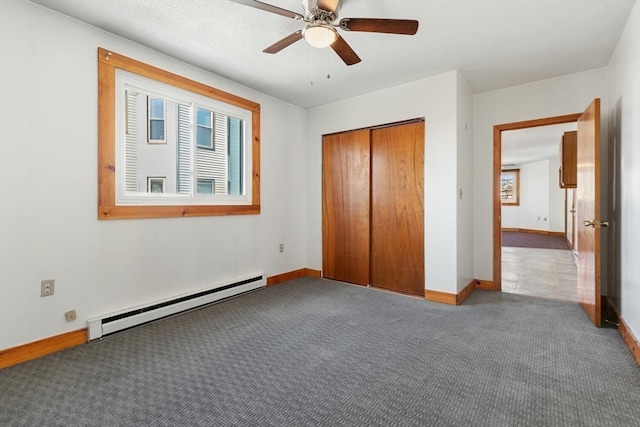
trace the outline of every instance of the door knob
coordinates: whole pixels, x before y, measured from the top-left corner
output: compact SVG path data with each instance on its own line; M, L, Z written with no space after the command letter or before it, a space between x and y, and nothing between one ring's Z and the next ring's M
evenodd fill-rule
M583 224L586 228L590 226L595 228L597 227L601 227L605 228L609 226L609 225L608 221L600 221L594 220L588 221L590 220L585 220L584 219Z

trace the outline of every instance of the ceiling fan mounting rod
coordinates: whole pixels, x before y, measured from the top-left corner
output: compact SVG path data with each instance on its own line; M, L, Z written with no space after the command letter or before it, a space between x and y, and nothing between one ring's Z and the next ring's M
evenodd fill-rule
M325 11L316 7L316 8L307 11L304 21L311 23L321 21L328 24L332 24L337 18L336 12Z

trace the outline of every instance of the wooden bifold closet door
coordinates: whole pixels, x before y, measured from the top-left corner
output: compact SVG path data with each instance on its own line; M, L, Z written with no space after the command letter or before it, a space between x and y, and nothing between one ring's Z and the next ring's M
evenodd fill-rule
M424 238L423 185L424 121L420 121L391 126L347 132L323 136L323 277L353 283L372 286L420 296L424 296Z

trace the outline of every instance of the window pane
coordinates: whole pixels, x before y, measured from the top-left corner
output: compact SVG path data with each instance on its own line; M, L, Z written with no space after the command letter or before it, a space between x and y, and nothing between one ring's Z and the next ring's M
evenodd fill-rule
M164 119L164 102L162 99L154 98L150 98L149 103L149 117L156 119Z
M166 191L165 186L166 178L147 178L148 180L148 186L147 184L148 190L146 190L150 193L165 193Z
M228 122L228 194L237 195L242 194L243 189L242 176L243 178L242 163L242 144L243 138L242 133L243 125L243 121L240 119L229 117Z
M212 116L211 111L205 109L197 108L197 124L200 125L211 128L212 127L212 123L211 116Z
M214 181L212 180L197 180L197 194L214 194Z
M152 140L165 140L164 129L164 120L150 120L149 139Z
M199 126L197 128L197 145L201 147L213 148L212 139L212 129L208 128L204 128Z

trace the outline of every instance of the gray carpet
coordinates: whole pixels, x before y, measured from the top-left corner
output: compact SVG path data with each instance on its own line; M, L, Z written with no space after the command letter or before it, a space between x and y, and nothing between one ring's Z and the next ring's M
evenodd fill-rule
M220 426L233 425L286 426L451 426L565 426L637 426L640 419L640 370L616 330L593 328L577 304L476 290L462 306L454 307L389 293L319 279L303 278L238 297L206 308L116 334L111 337L0 371L0 426Z

